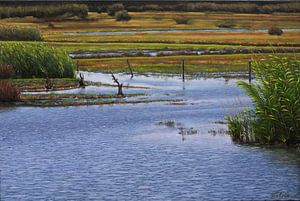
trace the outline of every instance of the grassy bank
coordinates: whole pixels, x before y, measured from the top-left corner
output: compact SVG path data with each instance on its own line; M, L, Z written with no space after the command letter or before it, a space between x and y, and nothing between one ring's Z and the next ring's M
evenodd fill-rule
M133 57L129 59L130 63L132 67L135 72L143 73L147 72L166 73L174 73L176 74L181 73L181 62L183 58L185 61L186 68L186 73L190 74L202 72L244 72L248 71L248 63L251 59L256 58L266 57L268 55L266 54L253 55L249 54L236 54L232 55L213 55L191 56L176 56L154 57ZM103 59L81 59L77 60L79 63L81 70L95 71L108 72L128 72L128 68L127 63L125 58L105 58ZM300 54L280 54L278 55L295 56L300 58Z

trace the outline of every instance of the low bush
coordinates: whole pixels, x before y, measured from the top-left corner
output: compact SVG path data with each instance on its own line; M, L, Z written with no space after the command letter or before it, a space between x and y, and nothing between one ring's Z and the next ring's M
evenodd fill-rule
M292 145L300 143L300 59L272 56L270 58L254 62L254 71L256 74L256 84L249 84L242 81L238 82L239 86L245 90L252 100L254 106L253 115L238 115L227 117L229 124L229 132L234 139L243 139L243 136L252 136L253 141L264 144L281 144Z
M0 64L0 79L6 79L11 78L15 75L15 71L11 65L4 64Z
M177 24L189 24L190 20L189 18L181 17L177 18L174 19Z
M0 80L0 102L14 102L19 100L20 98L20 93L19 91L14 85L7 81Z
M86 18L88 15L88 8L86 5L78 4L61 4L57 5L46 5L24 6L1 6L0 9L0 18L3 19L5 18L20 17L32 16L38 18L54 18L62 16L67 17L75 17Z
M127 21L131 20L131 17L126 10L121 10L123 11L119 11L115 13L115 17L116 21Z
M76 66L72 59L68 55L68 54L60 49L52 47L47 46L41 43L27 44L22 43L18 42L0 42L0 63L7 64L13 66L17 75L23 77L30 78L35 77L46 78L44 77L55 78L59 78L68 77L73 78L76 74Z
M119 3L118 4L114 4L108 7L107 10L108 15L112 16L116 16L115 15L117 12L125 10L125 8L123 4Z
M0 25L0 40L5 41L42 41L43 39L41 33L39 29L34 27L26 27L8 26Z
M282 35L283 33L282 29L281 29L277 27L270 27L268 30L268 34L271 35Z
M227 20L217 25L219 28L233 28L237 25L231 20Z

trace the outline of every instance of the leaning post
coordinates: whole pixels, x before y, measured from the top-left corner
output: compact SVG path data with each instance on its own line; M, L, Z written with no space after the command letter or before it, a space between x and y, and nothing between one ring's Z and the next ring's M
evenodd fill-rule
M184 83L185 80L185 61L183 58L182 63L182 79Z
M132 79L134 75L132 70L131 65L129 61L129 59L127 59L127 64L130 71L131 77Z

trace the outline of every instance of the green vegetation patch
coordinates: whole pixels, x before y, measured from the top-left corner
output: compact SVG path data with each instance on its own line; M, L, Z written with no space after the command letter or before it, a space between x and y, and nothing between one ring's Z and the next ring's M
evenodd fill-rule
M263 60L254 61L254 71L256 74L256 83L251 84L241 81L237 83L245 90L252 100L254 107L254 109L247 110L232 116L228 116L227 119L229 122L229 132L233 140L238 142L249 143L273 144L296 145L300 143L300 60L293 57L281 57L274 56Z
M12 66L16 71L16 75L21 77L28 78L43 78L47 77L52 78L74 78L76 74L76 66L72 59L68 55L68 54L60 49L48 46L42 43L26 44L18 42L0 42L0 64L8 64Z

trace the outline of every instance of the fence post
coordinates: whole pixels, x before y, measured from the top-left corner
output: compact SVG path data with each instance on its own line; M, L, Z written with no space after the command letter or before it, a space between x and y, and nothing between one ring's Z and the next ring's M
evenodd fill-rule
M77 72L79 73L80 70L79 61L76 62L77 66Z
M185 80L185 61L183 58L182 63L182 79L184 83Z
M252 68L251 61L248 62L248 66L249 76L248 74L249 78L249 83L251 83L252 79Z
M130 71L131 77L132 79L134 75L133 76L133 72L130 64L129 59L127 59L127 64Z

